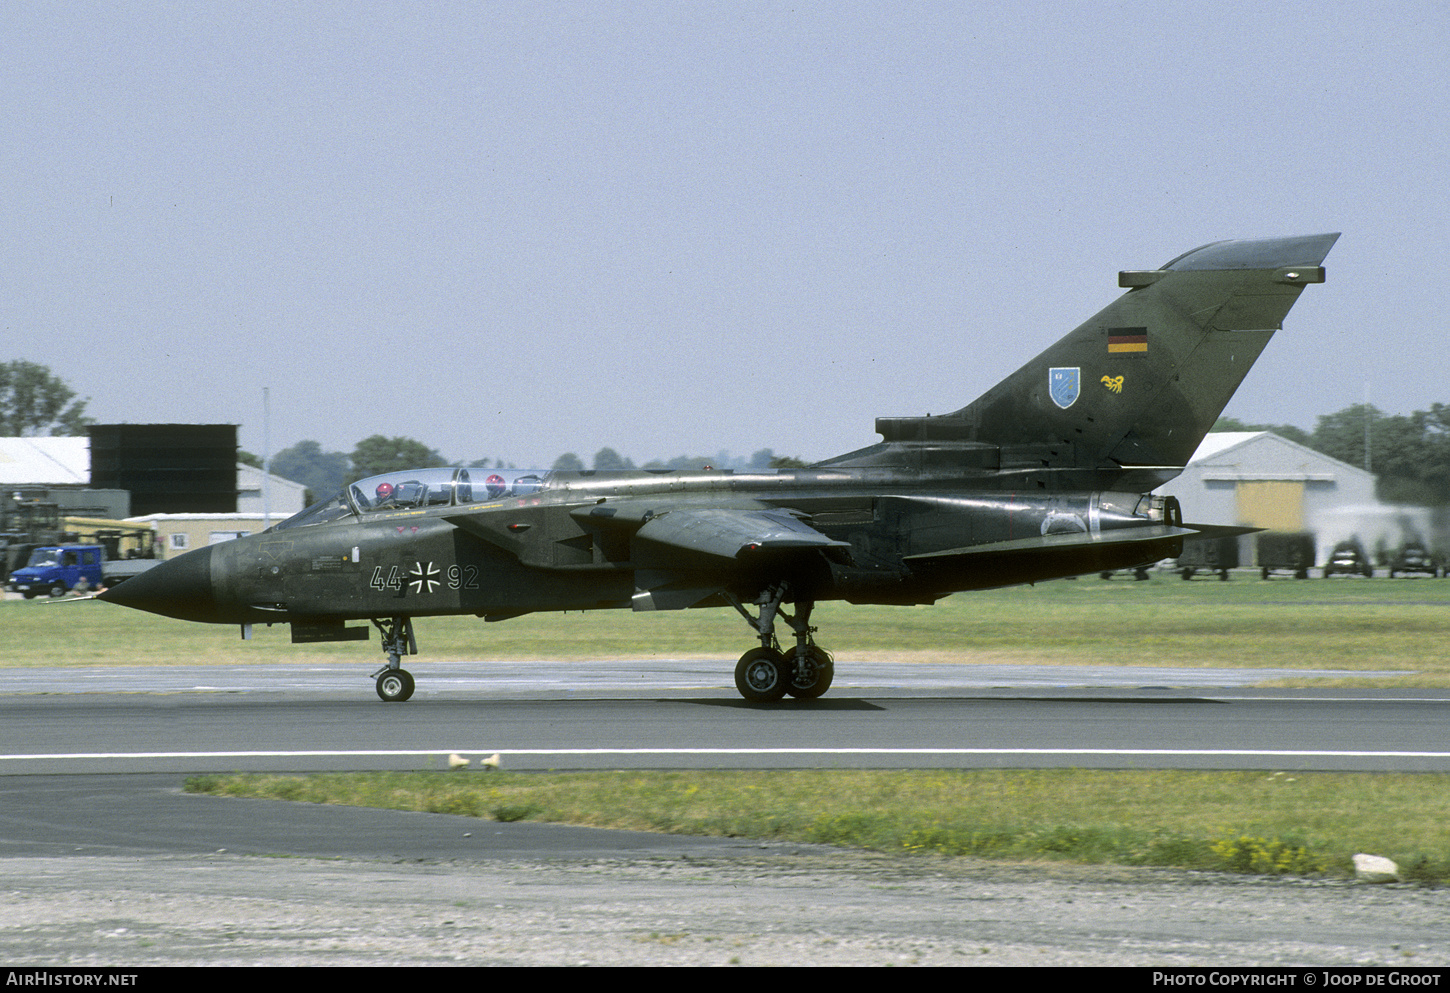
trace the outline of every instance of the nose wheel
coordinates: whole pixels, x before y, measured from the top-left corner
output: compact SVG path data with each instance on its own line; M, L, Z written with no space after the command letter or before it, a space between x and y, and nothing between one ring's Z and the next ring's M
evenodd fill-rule
M379 698L385 702L403 702L407 700L413 695L415 684L413 677L407 670L399 668L385 670L376 680L376 688Z
M415 688L414 677L400 666L401 656L409 654L417 654L417 648L410 618L398 617L386 620L374 619L373 623L381 633L383 650L388 658L387 665L373 673L376 678L376 692L383 702L404 702L411 698Z

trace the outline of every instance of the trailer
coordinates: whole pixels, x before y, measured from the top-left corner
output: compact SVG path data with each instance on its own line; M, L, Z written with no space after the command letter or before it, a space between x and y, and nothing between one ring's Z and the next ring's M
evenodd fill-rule
M1228 581L1230 570L1239 567L1239 536L1232 535L1184 542L1183 552L1177 560L1177 569L1183 580L1190 580L1199 572L1215 573L1221 581Z
M1266 580L1276 573L1288 572L1298 579L1309 578L1309 569L1314 566L1316 554L1315 536L1312 532L1302 531L1298 532L1267 532L1259 534L1256 541L1256 559L1262 579Z

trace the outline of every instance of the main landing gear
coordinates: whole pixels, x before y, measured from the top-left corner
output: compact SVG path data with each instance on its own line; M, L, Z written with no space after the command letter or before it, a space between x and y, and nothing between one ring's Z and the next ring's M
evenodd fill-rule
M754 605L760 608L755 616L737 598L729 597L730 603L744 617L760 641L760 647L749 650L740 659L734 672L737 689L748 702L776 702L788 694L802 700L819 697L830 688L834 674L833 656L814 642L815 627L809 624L815 601L798 600L793 614L781 609L790 588L783 582L767 589ZM400 665L402 656L418 654L411 618L403 616L371 621L381 634L382 648L389 661L373 673L379 698L385 702L404 702L412 697L415 687L414 677ZM796 645L789 651L782 651L775 634L776 617L783 618L795 633Z
M413 695L415 684L413 676L400 666L401 655L417 654L417 646L410 617L397 617L386 620L373 619L372 623L379 629L382 639L382 647L388 658L387 665L371 674L376 678L376 689L379 697L385 702L405 702Z
M812 636L817 629L808 624L815 601L798 601L793 616L780 609L788 591L787 583L780 583L768 589L759 603L759 616L753 616L737 598L729 597L731 603L757 634L762 646L747 651L740 659L735 670L736 686L741 695L749 702L775 702L788 694L804 700L819 697L830 687L834 672L834 663L831 654L816 644ZM776 616L784 618L795 633L796 647L788 654L781 651L774 632Z

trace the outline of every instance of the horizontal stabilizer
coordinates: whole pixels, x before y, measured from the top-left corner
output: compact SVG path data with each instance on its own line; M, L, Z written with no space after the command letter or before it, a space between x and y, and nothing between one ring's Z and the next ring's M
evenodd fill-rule
M1155 542L1173 539L1189 540L1197 533L1186 528L1167 525L1153 525L1144 527L1118 529L1094 534L1083 532L1044 535L982 544L908 556L904 559L909 563L928 562L933 560L983 558L1006 555L1048 555L1076 548L1104 548Z
M1268 529L1256 527L1191 524L1187 523L1182 526L1197 533L1184 538L1188 541L1224 539L1262 532Z
M906 563L923 582L939 586L945 591L993 588L1139 566L1181 554L1184 541L1197 534L1185 528L1160 524L1148 526L1114 529L1094 534L1081 532L1045 535L984 544L906 557Z

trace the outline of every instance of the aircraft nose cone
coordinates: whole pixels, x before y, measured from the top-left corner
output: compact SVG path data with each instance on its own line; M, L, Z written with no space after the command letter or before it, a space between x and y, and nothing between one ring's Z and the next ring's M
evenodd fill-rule
M211 568L215 546L208 546L164 562L99 594L98 599L133 608L184 620L211 622L221 621L214 591Z

